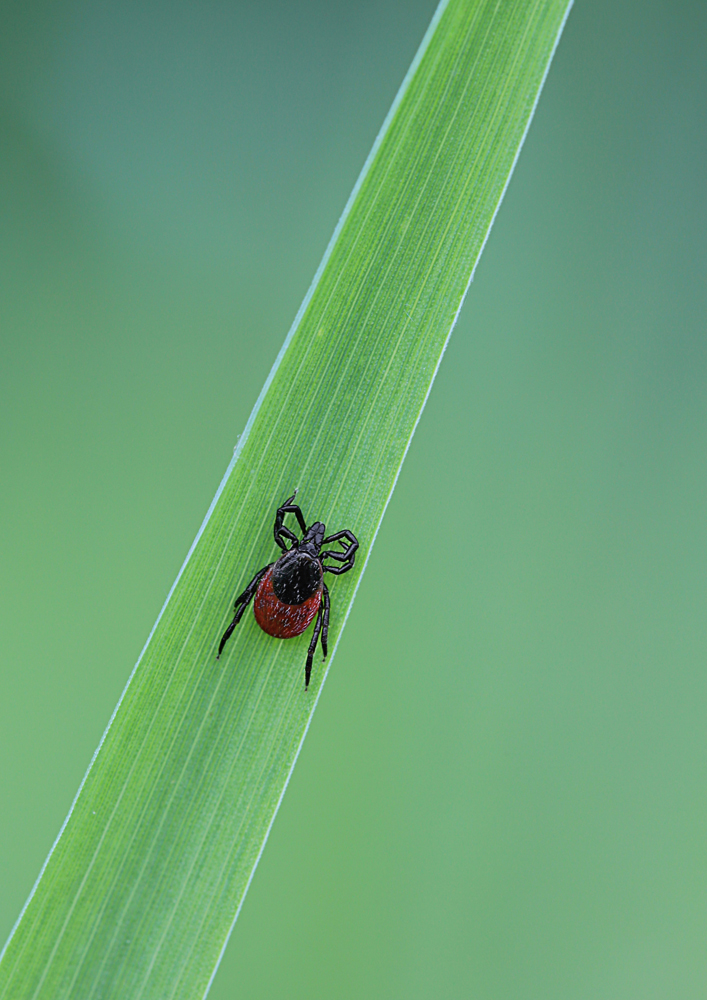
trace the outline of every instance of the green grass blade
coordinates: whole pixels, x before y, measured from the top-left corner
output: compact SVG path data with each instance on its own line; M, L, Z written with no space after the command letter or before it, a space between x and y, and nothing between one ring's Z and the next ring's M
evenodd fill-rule
M330 647L336 646L409 443L475 266L515 163L569 6L568 0L451 0L441 5L374 147L310 290L251 417L228 472L121 700L65 825L0 961L0 998L160 999L202 997L210 983L286 786L324 680L326 670L318 655L309 692L304 689L303 669L309 635L285 642L268 638L247 614L217 662L217 642L231 616L232 601L257 568L276 558L271 531L274 509L296 486L307 520L323 519L331 532L349 526L362 540L357 570L333 581Z

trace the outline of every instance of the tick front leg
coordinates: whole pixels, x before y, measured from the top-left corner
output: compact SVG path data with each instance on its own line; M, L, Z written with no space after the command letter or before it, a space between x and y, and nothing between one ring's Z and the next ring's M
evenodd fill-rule
M340 567L323 565L324 570L338 576L353 568L355 561L355 554L359 546L356 536L350 530L343 530L324 539L322 543L324 545L330 542L339 541L345 551L329 550L321 552L319 559L332 558L344 564Z
M258 571L245 589L236 599L234 605L235 614L233 619L222 636L219 646L217 657L219 659L224 647L240 620L246 608L252 599L262 578L268 570L273 564L269 564L262 569Z
M287 513L291 513L295 514L303 535L306 533L306 522L299 506L291 502L295 499L297 491L289 498L277 509L273 532L276 544L284 551L288 551L284 539L285 537L296 544L299 542L295 534L287 528L283 526L284 518Z

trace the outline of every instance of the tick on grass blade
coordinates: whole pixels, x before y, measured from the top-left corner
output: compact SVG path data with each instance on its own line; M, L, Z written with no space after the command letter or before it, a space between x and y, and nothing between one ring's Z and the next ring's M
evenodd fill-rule
M233 620L224 633L219 646L217 659L254 595L254 614L259 626L268 634L277 638L291 638L302 634L316 616L315 625L306 660L305 683L308 688L316 646L321 633L323 659L327 654L327 648L330 602L329 591L322 578L325 571L339 576L353 568L359 543L351 530L342 530L325 538L325 524L316 520L308 529L300 507L293 502L297 493L298 490L277 509L274 525L274 540L284 552L277 560L258 571L245 589L235 600ZM295 514L303 536L301 540L283 523L286 514ZM344 550L322 550L322 546L338 541ZM325 565L323 559L334 559L339 565Z

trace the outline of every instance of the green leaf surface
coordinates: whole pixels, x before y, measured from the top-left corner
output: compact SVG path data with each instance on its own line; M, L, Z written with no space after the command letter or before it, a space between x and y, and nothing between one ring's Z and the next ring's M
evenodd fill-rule
M47 863L0 960L0 998L127 998L193 998L207 991L281 800L392 490L468 285L513 168L569 7L568 0L452 0L441 4L374 146L311 287L251 416L223 482L132 676ZM278 556L271 533L274 510L296 488L308 523L321 518L330 532L350 527L362 543L355 571L333 579L329 661L316 657L310 690L304 690L304 667L310 633L285 641L269 638L247 613L217 661L218 640L232 616L232 602L256 570ZM420 531L434 530L421 518Z

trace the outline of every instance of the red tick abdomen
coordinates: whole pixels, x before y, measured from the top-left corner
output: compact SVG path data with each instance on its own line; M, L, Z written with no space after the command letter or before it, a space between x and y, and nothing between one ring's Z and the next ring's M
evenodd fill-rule
M320 586L304 603L297 605L285 604L275 595L272 584L272 567L261 580L254 601L254 615L260 627L269 635L279 638L295 637L303 633L315 617L320 607L322 591Z

